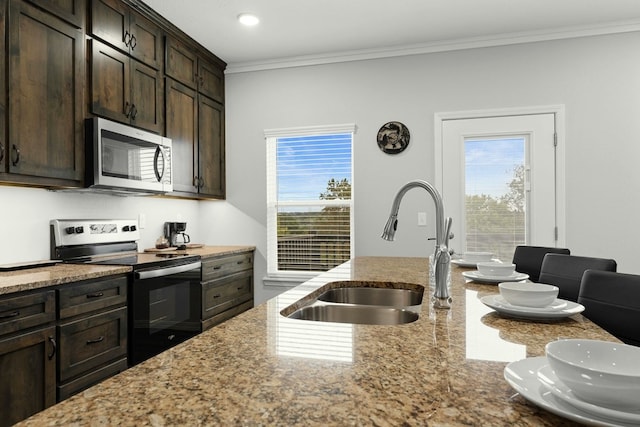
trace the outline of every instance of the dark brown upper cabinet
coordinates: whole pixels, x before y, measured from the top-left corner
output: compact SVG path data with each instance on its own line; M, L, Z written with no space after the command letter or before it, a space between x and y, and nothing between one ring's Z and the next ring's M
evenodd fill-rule
M91 40L91 112L99 116L126 123L154 132L161 133L163 129L163 98L162 79L160 71L135 60L127 55L96 40Z
M70 23L79 28L84 28L86 4L86 0L28 0L28 1Z
M135 11L119 0L91 0L91 22L90 31L92 35L120 50L127 53L138 60L156 69L160 69L162 65L162 30L150 20Z
M206 55L200 53L195 49L188 46L180 41L167 36L166 45L166 75L192 88L214 100L220 103L224 103L224 68L217 64L207 59Z
M84 164L83 102L85 44L83 31L26 1L11 0L9 9L8 42L8 74L8 139L5 143L5 164L10 174L7 180L48 185L66 185L82 181Z

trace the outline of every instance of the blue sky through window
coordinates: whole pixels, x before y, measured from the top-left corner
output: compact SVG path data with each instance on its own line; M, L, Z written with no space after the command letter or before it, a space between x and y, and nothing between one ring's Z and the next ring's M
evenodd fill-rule
M477 138L465 140L465 194L470 195L478 195L483 194L495 197L501 196L509 192L508 185L514 177L514 168L525 163L525 137L497 138L485 139Z
M352 160L351 147L352 134L348 133L340 134L277 138L277 178L278 200L319 200L320 194L326 191L328 181L332 178L338 180L347 179L350 184L352 182L351 169Z

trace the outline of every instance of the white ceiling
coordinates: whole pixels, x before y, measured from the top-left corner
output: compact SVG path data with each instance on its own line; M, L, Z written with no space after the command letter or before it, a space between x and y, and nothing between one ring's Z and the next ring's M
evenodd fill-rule
M143 0L151 7L226 62L230 72L327 62L390 56L580 36L640 30L640 0L180 0ZM237 15L248 11L259 16L261 21L257 27L243 27L237 21Z

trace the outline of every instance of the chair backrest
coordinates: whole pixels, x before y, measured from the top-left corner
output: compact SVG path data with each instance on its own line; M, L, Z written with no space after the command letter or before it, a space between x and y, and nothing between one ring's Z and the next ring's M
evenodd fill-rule
M617 268L616 260L610 259L548 253L544 256L538 282L556 285L559 289L558 298L577 302L581 281L584 272L589 269L615 272Z
M513 259L512 263L516 265L515 270L521 273L525 273L529 275L532 282L537 282L539 278L541 267L544 257L547 253L570 254L570 250L565 248L561 248L537 246L530 246L522 245L515 248Z
M626 274L605 271L587 270L582 279L578 300L585 308L583 315L625 343L640 346L640 275Z

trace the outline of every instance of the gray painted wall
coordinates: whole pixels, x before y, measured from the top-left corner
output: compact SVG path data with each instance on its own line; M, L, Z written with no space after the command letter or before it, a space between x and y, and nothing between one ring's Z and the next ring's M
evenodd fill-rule
M214 244L256 244L256 303L278 294L283 288L262 286L266 270L266 202L264 129L354 122L357 126L354 154L355 256L427 256L432 245L425 238L433 233L433 227L417 227L417 211L433 212L426 195L418 191L408 193L402 205L396 242L390 243L379 239L395 191L412 178L434 181L434 113L563 104L566 109L566 162L563 166L566 176L566 242L574 254L616 258L620 271L640 274L639 251L640 232L635 222L640 218L640 144L636 141L640 126L640 32L565 40L428 54L396 58L343 63L227 75L226 84L227 200L202 202L155 198L123 198L108 196L52 193L44 190L0 186L0 223L3 227L0 263L49 258L48 220L53 218L74 217L137 217L140 212L146 215L147 226L142 232L141 247L152 246L165 220L186 220L193 241ZM394 119L408 125L412 136L409 148L399 155L389 156L379 150L374 137L381 125Z

